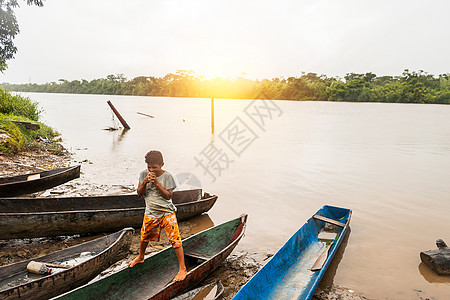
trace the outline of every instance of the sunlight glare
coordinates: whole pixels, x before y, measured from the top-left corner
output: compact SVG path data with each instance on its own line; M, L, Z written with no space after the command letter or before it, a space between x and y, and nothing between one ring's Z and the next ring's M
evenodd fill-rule
M196 74L201 76L203 80L208 80L210 81L217 78L228 79L235 79L238 77L245 77L246 73L241 71L237 71L234 66L228 66L223 62L217 62L202 66L196 70Z

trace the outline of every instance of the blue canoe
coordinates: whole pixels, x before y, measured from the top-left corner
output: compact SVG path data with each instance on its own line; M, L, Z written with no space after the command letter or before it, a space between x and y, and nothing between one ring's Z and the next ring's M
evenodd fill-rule
M348 230L352 212L348 209L330 206L324 206L303 225L283 246L259 272L253 276L249 282L237 293L233 299L311 299L316 289ZM311 269L319 269L314 271Z

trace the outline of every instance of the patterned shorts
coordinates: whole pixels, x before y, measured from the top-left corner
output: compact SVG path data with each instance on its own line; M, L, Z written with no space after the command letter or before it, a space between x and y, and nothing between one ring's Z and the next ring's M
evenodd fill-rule
M147 242L153 241L158 242L160 239L161 228L164 228L165 232L173 248L177 248L183 245L182 244L178 226L175 213L159 218L155 218L149 217L144 214L143 225L141 229L141 240Z

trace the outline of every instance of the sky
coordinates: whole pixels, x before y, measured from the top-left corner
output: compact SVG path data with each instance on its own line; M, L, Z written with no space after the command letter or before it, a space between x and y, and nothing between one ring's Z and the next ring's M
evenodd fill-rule
M19 0L21 7L15 10L20 29L15 41L18 51L13 60L8 61L8 68L0 77L0 82L17 83L38 83L55 82L60 79L73 80L104 78L111 74L123 74L128 80L143 75L160 77L178 70L192 70L208 79L218 76L224 78L242 76L252 79L299 76L304 72L343 77L347 73L361 73L372 72L378 75L401 75L404 70L417 71L422 70L434 75L450 73L450 33L450 1L386 0L379 1L351 0L280 0L276 1L258 0L188 0L44 0L44 7L27 6L24 0Z

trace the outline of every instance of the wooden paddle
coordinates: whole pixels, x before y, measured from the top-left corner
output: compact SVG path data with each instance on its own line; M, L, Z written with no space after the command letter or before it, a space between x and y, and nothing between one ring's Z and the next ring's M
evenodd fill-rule
M323 266L328 256L328 253L330 248L334 243L335 242L331 242L321 254L317 259L313 266L312 265L311 271L316 271L322 269Z
M59 268L63 268L67 269L72 268L72 266L66 265L55 264L49 263L43 263L48 267Z

